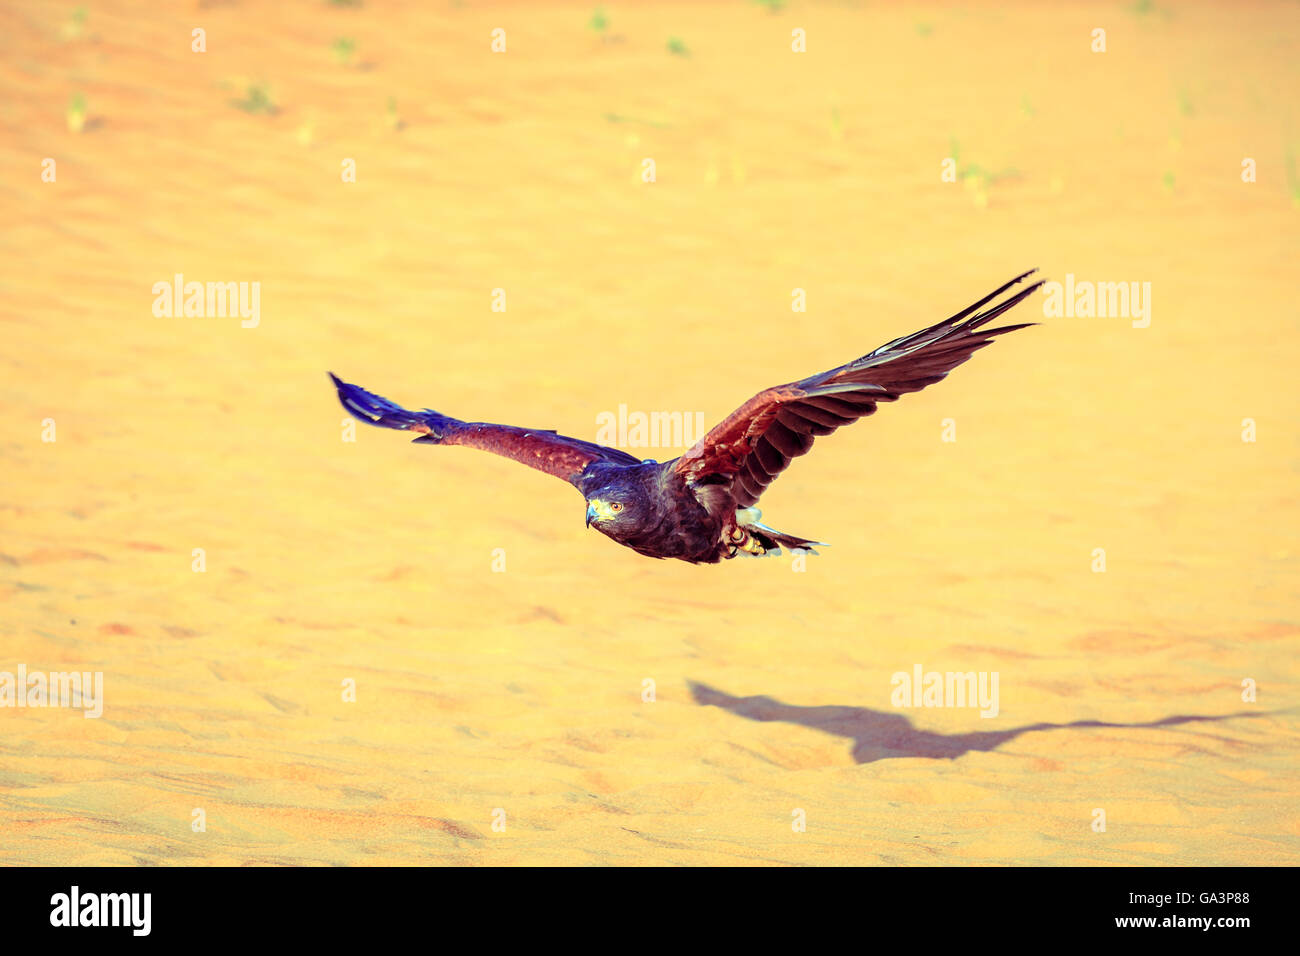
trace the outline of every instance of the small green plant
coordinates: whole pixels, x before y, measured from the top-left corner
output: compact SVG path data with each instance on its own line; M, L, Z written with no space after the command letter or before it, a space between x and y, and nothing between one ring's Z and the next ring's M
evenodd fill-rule
M588 22L588 28L599 34L603 35L608 28L610 22L603 8L596 8Z
M1300 171L1297 167L1296 151L1292 148L1287 150L1286 161L1287 182L1293 205L1300 209Z
M683 40L677 37L670 37L667 43L667 50L673 55L685 57L689 57L690 54Z
M86 7L81 6L74 9L68 22L64 24L61 31L64 38L70 40L78 39L84 34L89 12Z
M1174 172L1171 170L1166 170L1163 175L1162 180L1162 187L1168 192L1173 193L1176 181Z
M349 65L353 62L356 52L356 43L353 38L345 37L338 37L331 45L331 50L337 63L344 66Z
M1018 178L1021 174L1015 167L1009 167L996 172L980 165L972 163L963 163L960 156L960 146L953 138L950 142L950 154L957 166L957 179L971 187L983 190L1000 181Z
M767 8L769 12L774 13L780 12L784 7L784 0L753 0L758 5Z
M242 99L231 100L231 104L237 108L251 114L274 115L278 110L265 84L257 83L248 85L245 95Z
M73 94L66 113L67 128L74 133L80 133L84 128L87 114L86 99L82 93L78 92Z
M666 122L637 118L611 112L603 114L605 119L611 123L620 124L626 123L643 125L655 128L666 129L671 128L671 124Z
M915 32L922 37L927 37L932 35L934 28L932 23L922 21L915 24Z

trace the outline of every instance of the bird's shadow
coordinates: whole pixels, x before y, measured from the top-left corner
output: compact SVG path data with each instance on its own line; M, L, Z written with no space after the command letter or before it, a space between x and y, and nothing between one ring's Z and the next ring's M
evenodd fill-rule
M1068 723L1037 723L1005 730L973 732L962 734L944 734L916 729L910 719L903 715L850 706L802 706L787 704L767 696L736 697L703 684L688 681L695 703L718 707L750 720L766 722L776 721L796 724L850 739L853 758L859 765L889 758L914 757L952 760L974 751L990 751L1027 732L1081 728L1154 728L1201 722L1213 722L1236 718L1265 716L1257 711L1208 716L1177 715L1150 722L1123 723L1084 719Z

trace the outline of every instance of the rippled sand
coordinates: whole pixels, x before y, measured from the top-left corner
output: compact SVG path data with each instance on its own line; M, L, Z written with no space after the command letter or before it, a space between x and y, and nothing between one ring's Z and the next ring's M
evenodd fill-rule
M61 6L21 2L0 13L0 322L0 670L103 671L105 713L0 708L0 862L24 864L726 864L1295 864L1300 858L1300 676L1296 264L1300 224L1300 7L1223 5L952 7L794 3L775 15L752 3L611 7L604 38L588 26L590 5L367 3L363 7L89 3L83 25ZM996 343L944 381L821 443L763 498L766 522L834 544L799 573L787 558L703 567L646 560L585 529L579 496L552 478L464 449L412 448L399 433L360 428L348 443L326 368L411 406L595 437L597 415L619 409L703 412L710 425L760 388L830 367L943 317L1032 265L1054 279L1151 282L1151 319L1057 317ZM998 672L1000 713L891 706L892 674L924 670ZM192 281L260 281L260 319L154 316L152 285L179 273ZM941 182L944 158L955 157L962 182ZM1107 29L1107 53L1089 51L1092 28ZM85 103L80 133L67 124L77 94ZM206 29L207 53L190 52L192 28ZM490 52L492 28L506 29L507 53ZM806 30L808 53L790 52L792 29Z

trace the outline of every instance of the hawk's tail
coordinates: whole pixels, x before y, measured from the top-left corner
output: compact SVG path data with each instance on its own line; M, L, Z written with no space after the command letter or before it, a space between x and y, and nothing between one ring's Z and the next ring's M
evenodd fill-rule
M410 430L426 433L418 441L437 441L441 439L447 425L456 421L428 408L418 412L409 410L358 386L344 382L331 372L330 377L335 385L340 402L353 417L372 425L402 430Z
M799 550L815 555L819 554L812 545L827 546L825 542L816 541L780 532L762 525L752 525L746 529L752 539L756 539L768 553L780 554L780 548L784 546L792 551Z
M760 519L762 514L757 508L751 507L737 510L738 531L743 532L743 536L737 546L739 552L764 555L781 553L780 548L784 546L792 551L799 550L816 555L813 545L829 546L825 543L777 531L761 523Z

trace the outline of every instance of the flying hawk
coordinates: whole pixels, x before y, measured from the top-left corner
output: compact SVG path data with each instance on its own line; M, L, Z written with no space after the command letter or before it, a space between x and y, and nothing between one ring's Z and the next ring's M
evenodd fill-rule
M615 541L651 558L678 558L693 563L714 563L740 555L779 554L781 546L810 552L818 542L776 531L759 522L761 514L754 506L770 483L820 437L875 412L878 405L937 382L998 335L1026 327L1028 323L985 329L985 325L1020 302L1043 284L1039 281L978 312L1035 271L1030 270L943 322L893 341L842 367L759 392L714 428L680 458L665 462L639 459L623 451L544 430L461 421L432 410L410 411L330 374L344 408L356 418L373 425L423 433L415 442L467 446L498 454L570 482L586 500L586 522Z

